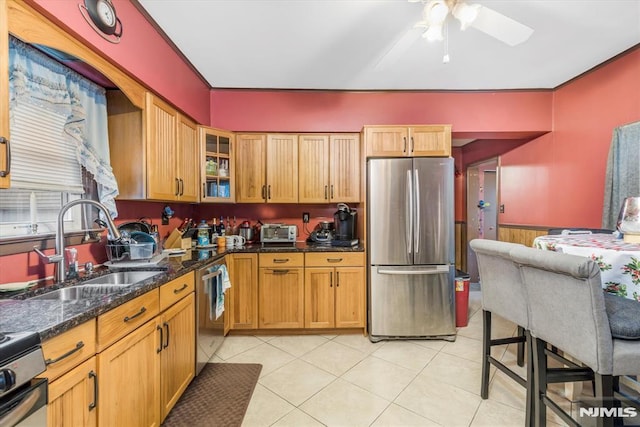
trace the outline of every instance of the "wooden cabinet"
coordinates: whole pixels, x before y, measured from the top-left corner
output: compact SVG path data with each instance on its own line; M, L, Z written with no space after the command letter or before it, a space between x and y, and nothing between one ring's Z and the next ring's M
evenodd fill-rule
M236 137L236 201L247 203L260 203L265 201L266 159L266 135L262 134L238 134Z
M258 294L259 328L304 328L304 262L302 253L265 253L259 255L259 279Z
M9 43L7 2L3 1L0 4L0 103L0 188L9 188L10 184L10 178L8 172L10 168L8 163L10 156L9 152L10 148L9 117L9 58L8 49Z
M97 371L95 354L96 350L96 320L92 319L51 339L44 341L42 345L47 369L43 375L49 380L48 388L47 425L52 426L95 426L97 421Z
M193 202L198 201L200 185L199 162L199 141L197 124L181 114L170 105L149 92L146 93L144 111L134 106L121 91L107 91L108 129L110 138L111 164L119 185L120 199L142 199Z
M325 135L303 134L298 136L299 168L299 190L298 202L303 203L360 202L360 138L358 134L339 134Z
M145 323L103 351L98 354L99 398L98 425L103 426L159 426L161 421L160 412L160 360L159 353L161 342L159 332L161 328L159 319L155 318Z
M241 134L236 136L236 201L246 203L266 202L271 203L298 203L298 136L287 134Z
M162 200L198 201L198 174L194 173L199 167L197 124L181 115L171 106L152 94L147 92L145 110L148 199Z
M228 300L228 315L224 317L229 319L229 329L258 329L258 254L254 253L237 253L226 256L226 262L230 277L232 287L227 292L226 305Z
M160 386L161 420L165 418L176 403L195 375L195 297L193 292L189 292L186 296L162 313L159 324L163 331L160 355ZM193 272L191 278L191 285L193 288Z
M359 328L365 326L365 278L364 253L328 252L324 253L305 253L305 328Z
M235 201L235 154L233 149L234 143L234 136L232 133L216 129L201 126L200 131L201 186L201 202L215 202L230 203Z
M54 381L49 381L48 388L47 423L48 427L73 427L78 426L93 427L97 425L98 384L96 356L95 355L69 371Z
M366 126L364 130L366 153L368 157L397 157L440 156L447 157L451 155L451 125L426 125L422 126Z

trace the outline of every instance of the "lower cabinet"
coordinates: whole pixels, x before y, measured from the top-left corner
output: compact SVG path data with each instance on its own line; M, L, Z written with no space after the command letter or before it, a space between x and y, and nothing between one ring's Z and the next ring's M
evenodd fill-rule
M52 427L72 427L77 426L92 427L97 425L97 411L98 387L96 356L92 357L48 384L47 426Z
M160 356L161 410L161 419L164 420L194 377L195 373L195 295L191 293L161 314L158 326L163 330L162 337Z
M258 254L254 253L237 253L226 256L226 262L232 286L227 292L228 300L228 307L229 311L225 318L229 318L229 325L230 329L258 329L258 305L257 301L258 291Z
M161 342L158 330L160 323L157 318L141 326L98 354L99 392L98 420L99 426L159 426L161 422L160 411L160 359L159 354Z
M305 318L304 327L309 328L359 328L365 326L365 267L361 266L364 261L362 254L343 254L337 253L313 254L307 253L305 263ZM325 266L334 264L342 266Z
M301 267L279 268L260 268L259 279L259 328L304 328L304 273Z

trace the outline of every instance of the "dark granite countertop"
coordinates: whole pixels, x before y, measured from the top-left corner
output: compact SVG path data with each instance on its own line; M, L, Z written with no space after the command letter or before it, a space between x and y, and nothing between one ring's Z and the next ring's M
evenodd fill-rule
M249 245L242 248L228 249L224 248L200 249L189 250L184 255L168 257L153 267L131 269L135 270L156 270L162 273L128 287L118 293L73 301L45 300L32 300L28 298L56 289L80 284L85 280L100 276L115 271L102 267L89 276L76 280L69 280L60 285L50 286L21 293L9 299L0 299L0 332L38 332L43 340L49 339L166 283L171 280L212 263L229 253L294 252L364 252L363 246L349 247L335 247L298 242L294 244L270 245L263 246L259 244Z

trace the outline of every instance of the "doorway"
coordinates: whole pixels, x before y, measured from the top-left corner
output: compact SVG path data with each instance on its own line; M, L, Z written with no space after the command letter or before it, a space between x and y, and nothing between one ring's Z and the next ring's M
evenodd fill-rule
M479 276L476 258L468 243L473 239L480 238L497 240L498 202L498 179L497 175L498 165L498 159L495 158L467 167L467 195L466 200L467 216L467 271L470 276L471 282L479 283Z

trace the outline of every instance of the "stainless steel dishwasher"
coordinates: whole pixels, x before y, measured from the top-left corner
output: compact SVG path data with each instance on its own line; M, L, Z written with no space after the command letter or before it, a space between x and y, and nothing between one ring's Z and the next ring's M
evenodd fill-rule
M222 274L222 270L218 270L210 273L212 267L226 265L223 256L204 267L196 271L196 322L197 326L196 345L196 375L198 375L203 368L211 359L224 340L224 321L226 313L223 312L221 316L216 319L215 314L215 303L216 297L215 292L206 292L205 285L207 280L212 280L216 282ZM216 286L212 286L211 289L215 290Z

